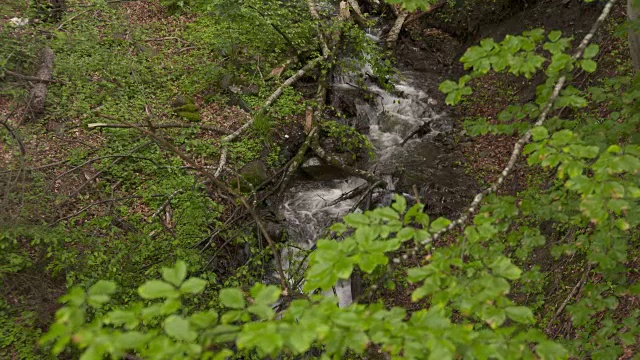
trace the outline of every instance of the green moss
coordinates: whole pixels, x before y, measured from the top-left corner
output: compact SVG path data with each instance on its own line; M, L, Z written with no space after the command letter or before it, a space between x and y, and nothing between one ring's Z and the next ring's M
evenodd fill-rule
M186 104L176 108L175 111L178 112L197 112L198 110L197 106L192 103L188 103Z
M201 121L201 119L200 115L196 112L195 112L182 111L177 113L178 116L192 122L197 122Z

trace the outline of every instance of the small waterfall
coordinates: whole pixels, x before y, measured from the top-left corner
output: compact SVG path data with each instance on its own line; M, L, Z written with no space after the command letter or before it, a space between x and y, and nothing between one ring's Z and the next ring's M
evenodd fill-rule
M353 104L357 113L355 121L368 124L369 128L368 137L375 149L376 157L371 163L371 167L391 185L391 175L402 159L422 155L421 143L430 141L431 137L440 132L449 130L450 123L436 121L442 117L431 108L436 102L414 84L411 73L401 73L402 79L396 79L392 90L388 91L371 81L367 81L366 90L374 98L368 102L361 98L362 87L354 86L357 74L348 73L337 76L332 87L334 95L353 99ZM332 201L363 184L364 180L353 177L348 177L329 181L299 181L287 192L280 209L286 220L286 228L291 246L283 251L282 258L290 281L301 279L306 265L300 263L306 259L306 250L312 249L315 243L323 234L326 228L346 214L353 206L356 200L350 199L332 205ZM338 297L340 306L347 306L352 303L350 280L338 284L333 292ZM415 128L427 123L431 130L430 135L408 141L403 147L399 145ZM359 70L366 80L373 75L370 67L366 66ZM390 203L391 196L387 196L380 203Z

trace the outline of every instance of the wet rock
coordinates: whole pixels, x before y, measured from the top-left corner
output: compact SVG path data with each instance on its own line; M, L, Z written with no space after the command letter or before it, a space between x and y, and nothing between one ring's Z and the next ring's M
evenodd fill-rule
M283 240L284 230L285 228L283 224L279 222L273 221L265 221L265 228L267 233L271 239L275 242L280 242Z
M330 180L340 176L342 171L330 165L325 164L323 161L316 157L313 157L308 159L301 165L300 170L304 173L309 177L315 180Z

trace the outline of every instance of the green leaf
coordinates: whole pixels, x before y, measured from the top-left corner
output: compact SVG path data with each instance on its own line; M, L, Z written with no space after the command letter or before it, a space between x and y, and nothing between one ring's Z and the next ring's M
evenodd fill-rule
M439 87L439 91L444 92L442 93L448 94L455 90L457 90L459 87L457 83L453 81L450 80L446 80L440 84Z
M271 285L266 286L261 283L256 283L252 288L250 292L253 298L255 303L260 304L269 305L274 303L280 298L281 290L277 286Z
M591 59L596 56L600 49L599 45L597 44L590 44L585 50L583 56L584 59Z
M410 227L406 227L402 229L396 234L396 237L399 241L403 242L409 240L413 238L415 234L415 229Z
M447 227L451 222L451 221L445 218L440 217L435 220L431 223L429 231L432 233L435 233Z
M116 288L116 286L115 282L111 281L100 280L95 284L89 288L88 294L89 296L96 295L111 295L115 292Z
M569 354L567 350L559 344L555 342L549 341L543 341L538 344L535 349L536 353L539 355L541 360L556 360L567 359Z
M359 213L350 213L344 217L344 222L348 225L352 227L359 227L364 225L368 225L370 224L370 220L366 215Z
M206 286L208 282L202 279L193 277L189 279L182 284L179 290L183 293L197 294L202 292Z
M489 266L495 275L503 277L507 279L514 280L519 278L522 272L522 270L512 263L510 259L504 256L500 256Z
M597 64L595 61L591 60L582 60L581 62L580 60L580 65L584 71L591 73L595 72L597 68Z
M246 306L245 298L243 293L240 289L234 288L225 288L220 291L219 296L221 303L225 306L229 308L236 309L242 309Z
M266 320L272 319L275 315L275 311L273 309L270 305L262 304L255 304L248 307L247 311L257 316L261 319Z
M390 206L400 214L402 214L406 211L407 203L405 197L401 195L395 193L394 198L394 203Z
M186 319L180 316L176 315L172 315L166 318L163 324L163 328L168 335L178 340L186 341L190 342L195 340L198 335L195 331L191 329L190 322Z
M509 306L504 309L508 317L513 320L520 323L525 324L531 324L535 322L535 319L532 311L528 307L522 306Z
M180 294L175 287L170 284L160 280L151 280L146 282L138 288L138 292L141 297L145 299L171 298L175 298L180 296Z
M152 336L151 334L147 334L137 331L131 331L120 334L113 339L114 343L120 347L128 350L131 349L136 349L142 347Z
M84 291L80 288L78 287L74 287L65 295L60 298L61 303L67 303L76 306L81 306L85 301L86 295Z
M551 31L548 35L549 40L553 42L555 42L559 40L562 35L562 32L557 30L555 31Z
M532 129L532 134L534 142L535 141L540 141L544 139L548 138L549 134L546 128L542 126L539 126Z
M183 282L186 277L187 271L187 266L185 262L181 260L178 260L173 268L162 268L162 276L164 280L178 287Z
M192 314L189 318L190 323L196 327L200 329L204 329L212 326L216 324L218 320L218 314L212 310L202 311Z

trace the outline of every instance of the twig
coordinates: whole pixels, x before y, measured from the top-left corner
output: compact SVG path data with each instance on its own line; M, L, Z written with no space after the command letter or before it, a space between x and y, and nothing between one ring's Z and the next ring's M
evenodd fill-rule
M197 129L206 131L210 131L222 134L228 134L232 133L229 130L214 126L194 124L166 123L160 124L153 124L153 128L159 128L157 129L168 128L178 128ZM132 127L125 124L118 124L96 123L92 123L87 125L88 129L99 128L125 128L146 127L150 126L147 124L132 124L136 127ZM98 116L113 120L115 118L111 116L103 114L96 114Z
M154 38L148 38L143 40L149 42L158 42L170 40L176 40L183 43L188 44L189 44L189 42L178 37L172 36L168 37Z
M178 189L172 193L154 213L149 219L148 222L150 222L156 217L168 206L171 201L175 196L183 191L183 189Z
M6 121L0 121L0 125L1 125L6 128L9 133L17 142L18 143L21 155L26 155L26 149L23 143L16 133L15 132L9 125ZM9 118L11 115L10 113Z
M57 30L61 30L64 25L69 22L73 20L79 16L84 14L94 9L88 9L78 13L63 21L58 25Z
M589 264L583 274L581 278L560 306L556 311L544 331L547 333L551 330L551 327L556 319L560 316L571 299L581 290L585 283L588 278L588 275L591 269L591 264Z
M500 175L497 181L476 195L470 205L464 213L445 228L420 241L419 245L425 245L436 240L443 234L450 231L466 222L478 209L480 203L485 196L495 192L504 182L513 169L518 159L525 144L528 143L532 136L532 129L530 129L518 140L514 146L510 159ZM575 60L582 56L585 49L592 39L595 33L604 20L607 18L616 0L609 0L598 19L595 21L589 33L585 35L572 57ZM542 111L533 127L541 126L545 121L566 81L566 74L559 78L554 87L551 95L546 102ZM411 250L412 256L417 253L417 246ZM398 264L402 259L396 258L392 260ZM401 258L408 259L408 254L405 253Z
M114 202L133 199L137 198L141 198L143 196L135 195L128 196L119 198L113 198L94 202L84 207L72 214L62 218L58 219L49 226L53 227L60 222L74 217L91 208L98 205L110 202Z

